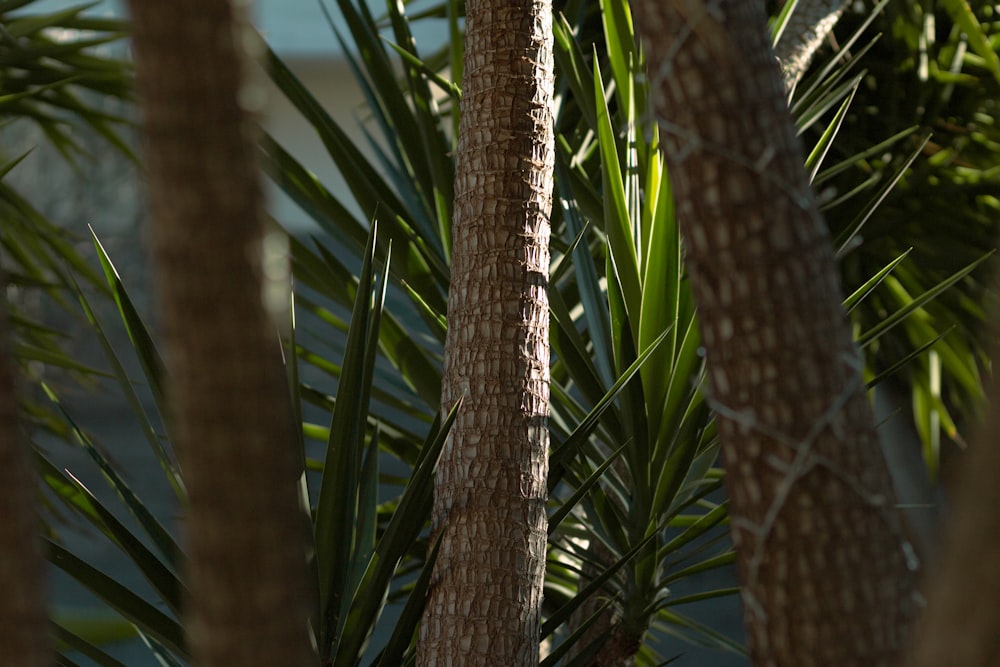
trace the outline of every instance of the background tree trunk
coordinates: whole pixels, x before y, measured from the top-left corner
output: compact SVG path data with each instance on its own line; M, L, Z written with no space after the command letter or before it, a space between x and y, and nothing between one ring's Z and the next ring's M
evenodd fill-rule
M775 54L780 63L786 87L791 90L804 74L816 53L823 44L850 3L846 0L799 0L775 46Z
M860 363L842 307L831 246L807 179L777 64L768 43L762 1L639 0L635 10L649 56L649 71L686 244L687 262L698 307L711 384L710 400L719 418L730 505L732 535L738 555L750 655L754 665L890 665L898 659L914 609L912 549L904 541L887 468L881 455L859 370Z
M635 663L635 656L642 644L642 637L634 637L621 626L621 615L612 607L607 607L587 629L567 655L566 664L579 664L574 662L584 659L587 654L593 652L587 664L591 667L632 667ZM582 563L578 587L580 591L590 584L617 560L612 552L599 539L592 539L587 551L587 558ZM615 592L605 584L604 590L599 590L591 595L572 613L568 622L567 634L572 635L605 605L609 596ZM603 637L601 645L594 651L591 644Z
M918 626L912 667L936 667L940 665L1000 665L1000 538L1000 453L1000 386L995 369L990 394L990 411L976 441L976 446L963 461L964 469L954 485L954 498L941 560L934 572L927 590L928 604ZM998 358L1000 335L1000 313L995 312L992 331L994 364Z
M306 560L306 518L299 506L298 485L301 470L275 324L263 304L269 275L264 266L263 212L253 133L246 104L259 95L245 80L246 41L228 0L137 0L130 2L145 132L162 323L167 345L168 389L177 448L189 496L185 526L189 557L189 638L196 665L232 667L318 664L308 636Z
M45 562L39 539L40 528L35 503L37 489L34 470L30 462L28 445L19 426L18 407L14 376L9 357L5 314L0 308L0 518L0 632L0 663L27 667L47 667L53 663L49 645L49 629L44 582Z
M546 492L549 384L548 313L549 226L554 158L552 117L553 73L551 6L549 0L470 0L466 6L466 44L457 165L453 253L441 408L448 410L462 395L466 397L437 469L433 526L442 539L421 628L418 663L424 665L530 665L538 662L540 605L546 553Z

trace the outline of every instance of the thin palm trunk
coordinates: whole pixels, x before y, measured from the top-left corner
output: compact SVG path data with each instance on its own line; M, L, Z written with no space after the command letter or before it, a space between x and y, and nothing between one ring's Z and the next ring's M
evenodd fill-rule
M762 2L745 0L641 0L635 10L649 56L649 70L687 251L686 260L698 306L711 384L710 400L718 417L729 491L732 534L738 558L750 654L755 665L891 665L899 656L914 609L912 548L904 541L889 475L879 447L840 293L831 246L803 167L800 147L786 105L781 75L768 43Z
M549 376L547 281L549 261L548 243L554 157L552 118L553 72L551 6L547 0L470 0L466 5L466 47L456 175L454 235L442 404L446 410L464 395L465 399L437 469L433 526L441 541L421 630L418 660L420 665L537 665L541 592L545 566Z
M258 96L246 81L246 41L229 0L136 0L130 3L146 142L158 291L166 343L171 421L189 498L185 524L189 561L189 639L195 663L204 666L305 666L319 663L308 636L306 556L307 518L301 510L298 487L301 470L275 324L264 305L268 279L261 193L250 114L242 105Z
M567 664L575 664L589 654L588 663L589 667L630 667L635 664L635 656L641 646L642 637L629 633L622 627L620 614L613 608L605 606L609 595L615 594L609 585L602 590L594 592L573 612L568 622L567 632L571 635L579 630L584 623L591 622L568 654ZM587 557L582 563L577 590L583 590L616 561L613 553L599 540L593 539L587 549ZM600 611L600 615L593 621L592 616Z
M775 54L780 63L786 87L791 90L804 74L816 53L830 34L844 12L850 4L848 0L798 0L796 5L775 47Z
M19 425L17 395L7 347L5 314L0 311L0 518L0 633L0 663L27 667L47 667L53 663L49 645L49 627L45 600L44 563L39 537L40 528L35 508L36 491L35 474L30 462L28 446Z
M928 604L920 620L911 667L936 667L940 665L996 665L1000 664L1000 539L1000 486L997 482L1000 471L1000 383L994 374L990 410L975 446L963 463L964 468L954 489L953 508L946 532L945 548L927 589ZM992 336L994 341L1000 340L1000 316L994 318ZM993 360L999 359L1000 347L994 345Z

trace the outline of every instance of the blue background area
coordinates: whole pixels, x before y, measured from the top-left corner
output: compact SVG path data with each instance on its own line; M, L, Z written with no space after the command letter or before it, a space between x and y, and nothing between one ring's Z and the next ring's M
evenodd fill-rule
M321 7L321 0L254 0L252 16L272 47L283 56L299 58L321 58L342 55L342 51L333 33L329 22ZM414 29L417 42L444 40L444 21L423 22ZM33 13L63 9L89 3L85 0L44 0L30 4L28 10ZM124 3L120 0L101 0L87 14L125 16ZM340 18L336 0L322 0L338 30L346 34L346 26ZM385 11L385 2L381 0L368 0L374 15L378 16ZM441 31L434 30L434 23L441 24ZM420 3L410 3L410 12L413 6Z

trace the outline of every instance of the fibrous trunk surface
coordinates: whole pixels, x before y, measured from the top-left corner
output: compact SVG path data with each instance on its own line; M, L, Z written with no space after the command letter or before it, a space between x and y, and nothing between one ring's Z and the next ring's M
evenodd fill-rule
M843 310L831 246L802 165L802 152L788 111L779 67L768 44L763 3L749 0L641 0L635 9L648 55L649 71L686 248L686 260L698 306L711 386L710 401L718 417L729 492L732 536L738 556L750 656L754 665L891 665L898 658L913 609L912 551L902 536L888 471L882 458L860 374L860 363Z
M538 662L540 604L545 562L549 380L548 315L549 224L554 156L552 121L553 65L550 3L546 0L469 0L466 5L466 45L456 174L453 249L441 409L448 410L461 398L465 398L437 468L433 530L442 537L421 628L418 662L423 665L530 665Z
M36 477L30 462L30 450L19 424L17 394L8 350L5 312L0 312L0 663L30 667L47 667L52 664L52 655L49 649L49 625L44 584L45 562L39 540L40 527L36 510Z
M203 666L297 666L318 664L309 639L306 594L306 541L308 520L300 507L298 483L301 470L276 327L265 306L264 233L262 199L249 112L243 105L261 97L245 81L246 41L229 0L136 0L130 3L146 142L158 291L165 341L172 429L189 497L185 524L189 562L189 637L194 663Z
M775 47L775 54L780 63L786 88L792 88L804 74L816 53L821 47L850 3L846 0L798 0L796 5Z

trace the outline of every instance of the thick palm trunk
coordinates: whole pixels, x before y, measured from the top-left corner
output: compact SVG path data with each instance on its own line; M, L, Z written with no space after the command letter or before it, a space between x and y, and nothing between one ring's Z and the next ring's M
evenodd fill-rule
M168 384L172 423L189 497L185 527L189 556L189 639L196 664L204 666L294 666L318 664L309 640L306 595L306 519L300 509L297 486L301 473L275 324L266 310L262 199L249 114L240 104L255 98L245 82L245 43L228 0L136 0L130 3L145 131L162 323L167 344Z
M844 315L831 246L802 165L802 155L785 102L780 72L767 42L763 6L759 0L641 0L635 9L649 55L649 70L687 249L687 263L698 305L711 382L711 400L719 420L751 658L755 665L890 665L898 657L914 607L911 551L903 538L888 471L881 456L848 324Z
M13 374L8 354L5 315L0 311L0 518L0 631L0 663L30 667L47 667L53 663L49 647L49 636L44 583L44 560L39 539L40 528L35 508L36 487L34 470L30 464L29 449L18 422L18 405Z
M418 656L420 665L537 665L540 602L545 563L548 383L548 247L554 155L551 107L553 83L551 6L547 0L469 0L466 5L467 32L457 166L453 253L442 403L446 410L464 395L465 399L437 469L433 524L441 542L422 625Z

